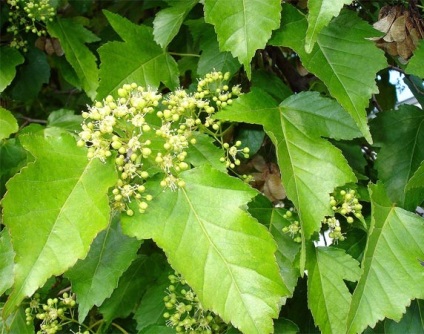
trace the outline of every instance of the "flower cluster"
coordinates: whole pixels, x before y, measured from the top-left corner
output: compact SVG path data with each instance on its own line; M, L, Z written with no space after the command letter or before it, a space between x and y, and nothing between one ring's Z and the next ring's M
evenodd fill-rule
M247 147L240 149L241 144L242 145L241 141L236 141L235 145L231 146L227 143L223 143L223 147L226 151L226 155L219 160L224 163L225 163L227 168L229 168L233 169L241 164L241 162L237 155L241 153L245 159L249 158L249 148Z
M282 228L283 233L288 233L292 237L295 242L300 243L301 241L301 235L302 231L297 216L294 211L294 208L292 208L286 212L282 217L291 222L291 224Z
M35 319L41 320L40 329L36 334L53 334L62 331L63 325L68 323L73 317L73 309L76 304L75 299L75 295L70 295L64 292L61 298L48 298L46 303L40 303L40 295L36 293L29 303L29 307L25 309L26 319L27 325Z
M166 291L166 295L164 298L164 303L167 310L163 315L166 320L167 326L174 327L177 333L183 332L186 333L206 334L221 333L229 327L219 316L203 308L197 296L187 284L185 280L178 274L176 273L168 276L171 284L169 286Z
M363 216L361 212L362 210L362 206L359 202L356 191L353 189L343 189L336 192L330 197L330 203L331 207L335 214L334 216L326 217L321 223L328 225L330 231L328 236L336 242L345 240L345 233L343 233L341 228L339 219L336 218L336 214L340 215L345 219L347 223L352 224L355 218L361 219Z
M137 211L144 213L153 197L146 189L146 181L155 174L163 175L160 185L165 189L177 190L186 184L179 174L191 167L187 159L189 146L197 143L193 135L193 131L204 131L222 143L220 136L220 124L211 119L213 113L232 103L232 98L241 92L237 86L230 92L225 82L229 77L229 73L212 72L198 82L197 92L190 93L180 88L164 96L156 91L133 84L126 84L118 90L118 97L108 96L102 101L98 101L82 114L84 120L79 137L78 146L88 146L88 159L97 158L104 162L113 157L120 177L112 193L113 207L119 211L124 211L130 216L134 214L132 200L137 203ZM241 143L237 142L234 147L224 146L227 151L226 155L234 160L228 166L237 164L236 154ZM245 148L241 151L246 155L249 149Z
M7 28L7 32L12 33L13 38L9 46L19 49L21 49L26 52L27 50L27 41L22 37L21 32L32 33L40 37L41 36L46 35L46 31L44 27L45 23L52 21L54 16L55 16L56 10L52 5L50 0L7 0L8 5L10 6L9 19L10 26Z

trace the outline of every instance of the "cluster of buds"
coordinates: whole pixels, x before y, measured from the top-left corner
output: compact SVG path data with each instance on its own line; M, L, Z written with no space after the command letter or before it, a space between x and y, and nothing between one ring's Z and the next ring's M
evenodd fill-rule
M336 242L340 241L344 241L346 237L341 228L339 219L337 219L335 215L337 214L345 219L347 223L352 224L356 218L361 219L363 218L362 211L362 206L359 202L356 191L352 189L341 190L336 192L330 197L330 203L331 207L335 214L334 216L326 217L321 223L328 225L329 229L329 237L333 239Z
M285 233L290 234L290 235L293 239L295 242L300 243L301 241L301 234L302 232L300 224L298 220L297 214L295 213L293 208L290 208L292 209L286 211L286 213L282 217L290 222L291 222L290 225L283 227L282 231Z
M29 303L29 307L25 309L26 323L29 324L35 319L41 320L40 329L36 334L54 334L62 331L64 323L67 323L68 319L73 318L73 309L76 304L75 299L75 295L69 295L68 293L64 293L61 298L48 298L45 303L40 303L40 295L36 293Z
M236 143L232 146L231 146L227 143L223 143L223 147L226 151L225 157L223 157L219 160L224 163L225 163L226 167L229 168L233 169L241 164L241 160L238 157L239 154L243 156L245 159L249 158L249 151L250 151L248 147L240 148L242 144L241 141L236 141Z
M167 310L163 315L166 320L167 327L174 327L177 333L189 333L204 334L223 333L229 326L217 315L210 311L203 308L197 296L187 284L187 282L177 273L168 276L171 284L168 287L166 291L166 295L163 300Z
M21 49L26 52L27 50L27 41L22 37L21 32L32 33L40 37L46 35L46 31L44 27L45 23L52 21L56 13L56 9L52 5L50 0L32 0L28 1L20 0L7 0L8 5L10 6L9 17L9 27L7 28L7 32L11 33L13 37L10 46L19 49Z
M211 126L217 132L213 132L208 129L212 114L230 104L231 97L241 93L239 87L233 88L231 94L225 82L229 77L229 73L213 72L200 79L196 93L190 93L182 89L178 89L164 96L156 91L133 84L127 84L118 90L118 97L108 96L102 101L98 101L82 114L84 120L77 145L88 147L88 159L99 159L104 162L113 157L120 178L112 192L112 202L114 209L125 212L130 216L134 214L132 200L136 201L138 212L144 213L153 197L147 192L145 184L150 177L156 174L164 175L159 184L165 189L169 188L174 191L185 186L184 180L180 178L180 173L191 168L188 158L188 147L197 143L193 135L193 131L203 131L214 137L219 142L223 142L218 134L220 125L216 128L216 122ZM249 148L237 149L242 144L238 141L234 147L224 146L228 162L228 168L240 163L236 156L240 151L246 156Z

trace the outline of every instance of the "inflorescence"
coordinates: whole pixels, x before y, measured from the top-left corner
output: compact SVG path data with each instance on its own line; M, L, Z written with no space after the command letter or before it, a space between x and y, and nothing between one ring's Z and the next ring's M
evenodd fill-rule
M182 276L177 273L168 276L171 284L168 287L166 291L166 295L163 300L167 310L163 315L166 320L167 326L175 328L177 333L204 334L222 333L228 326L219 316L210 311L203 308L197 296L182 277Z
M130 216L134 215L133 207L129 205L135 199L139 213L144 213L153 197L146 188L146 181L155 174L163 175L160 185L164 188L176 190L185 186L184 180L180 177L180 173L192 167L187 159L189 146L197 144L193 131L201 131L210 135L224 148L226 153L222 160L230 169L241 163L236 154L248 157L249 148L241 148L241 142L236 142L234 146L223 142L222 123L212 118L215 112L231 104L234 98L242 93L237 85L230 89L226 82L229 78L229 73L211 72L199 81L196 92L190 93L180 88L164 96L153 89L147 89L134 83L125 85L118 90L118 97L108 96L102 101L98 101L82 114L84 120L77 145L88 147L88 159L97 158L104 162L113 157L119 174L119 179L113 191L113 207L119 211L124 211Z
M36 334L54 334L62 331L64 326L70 323L75 322L74 317L74 309L76 305L75 299L75 295L64 292L60 298L48 298L45 303L40 303L40 294L36 293L29 303L29 307L25 308L26 323L29 324L36 319L41 322L39 326L40 330ZM80 334L88 334L88 331L86 331Z
M344 241L346 237L341 228L339 219L337 219L336 214L340 215L345 219L347 223L352 224L355 218L359 219L363 218L362 212L362 206L359 202L356 191L352 189L348 189L335 192L330 198L330 203L331 207L335 214L332 216L324 218L321 224L327 224L329 228L329 237L335 242Z
M26 53L28 41L22 36L22 32L28 33L32 33L40 37L46 35L45 24L52 21L56 13L56 9L52 5L50 0L7 0L7 4L10 6L9 15L9 27L7 28L7 32L11 33L13 37L10 46L17 49L21 49Z
M356 218L361 220L363 217L362 212L362 206L359 202L356 191L352 189L346 189L335 192L330 198L330 204L333 211L334 215L326 217L322 220L322 226L327 224L329 231L328 236L336 243L339 241L344 241L346 238L346 233L342 233L342 230L339 218L343 217L347 223L352 224ZM286 220L290 221L290 225L283 227L282 232L290 235L295 242L301 242L301 236L302 230L295 210L292 208L286 212L283 216Z

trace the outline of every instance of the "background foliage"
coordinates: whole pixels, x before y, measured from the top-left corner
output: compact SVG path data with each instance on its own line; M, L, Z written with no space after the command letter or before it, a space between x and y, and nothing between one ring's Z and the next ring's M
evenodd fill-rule
M215 333L424 333L424 209L424 114L420 107L424 101L423 73L424 55L423 1L367 1L193 0L105 1L83 0L0 1L0 45L0 207L1 211L0 252L1 333L53 333L59 331L81 333L173 333L177 331ZM145 185L153 199L140 214L133 202L121 212L113 207L113 188L123 177L114 162L120 152L104 159L87 159L87 147L77 146L83 115L95 102L126 96L121 87L132 83L166 94L182 88L194 97L199 79L214 71L227 72L228 86L218 85L211 103L218 112L210 116L200 107L192 142L186 148L188 166L177 173L182 182L174 192L161 187L162 175L144 150L145 165L150 167ZM389 79L394 72L400 73L417 101L415 105L399 105L396 92L403 88ZM139 136L140 143L151 139L154 153L160 152L163 140L153 133ZM221 95L239 85L243 94L227 103ZM159 130L161 121L146 114L148 126ZM239 141L251 151L244 157ZM126 151L125 162L130 160L131 151ZM230 155L231 146L239 153Z

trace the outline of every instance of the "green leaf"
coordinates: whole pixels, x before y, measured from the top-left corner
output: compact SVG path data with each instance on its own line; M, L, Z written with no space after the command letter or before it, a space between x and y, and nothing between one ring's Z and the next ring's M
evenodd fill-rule
M308 271L308 304L314 318L316 325L318 325L322 333L346 333L347 318L352 297L344 281L347 280L354 282L358 280L361 274L358 262L342 250L334 247L315 247L311 246L306 267Z
M351 117L333 100L321 97L315 92L306 92L294 95L285 100L278 106L270 96L257 89L238 98L233 104L217 114L217 118L226 120L258 124L262 124L276 147L278 163L282 174L282 181L288 197L297 208L303 231L302 237L308 239L314 232L319 230L324 216L333 214L329 205L331 192L337 187L349 182L355 182L356 178L339 150L334 147L321 136L344 139L352 138L360 135Z
M334 17L338 15L345 4L350 4L353 0L317 0L313 1L308 1L308 11L309 11L307 19L308 21L308 28L306 32L305 45L305 49L307 53L311 53L316 42L319 34L322 30L330 21Z
M113 291L118 286L118 281L121 276L135 258L138 249L140 245L140 241L122 234L120 226L119 220L116 218L111 220L108 227L98 235L92 244L89 252L86 258L77 262L66 274L72 285L72 291L76 293L78 305L78 321L82 323L91 308L95 305L100 306L106 298L110 297Z
M278 303L281 297L289 294L282 283L275 257L276 245L271 236L263 226L241 209L257 192L241 181L205 165L180 174L187 186L174 192L170 191L160 192L151 203L145 214L123 219L123 231L139 238L152 238L165 252L172 267L183 276L199 297L204 307L213 311L242 331L250 333L267 333L272 331L272 318L278 316ZM159 212L161 219L157 219Z
M26 60L24 64L19 67L15 83L12 87L12 92L11 94L14 99L21 101L28 101L35 98L40 92L42 85L49 82L50 74L50 66L48 63L46 53L36 48L30 49L26 55Z
M216 169L223 172L226 172L226 165L219 160L224 154L223 150L218 147L214 144L214 139L208 135L198 132L194 132L192 137L196 139L196 145L190 145L187 150L188 155L186 160L194 166L197 167L207 164Z
M275 328L274 329L274 333L279 334L277 333L291 334L295 334L299 333L299 329L297 325L293 322L290 320L282 318L278 318L274 323Z
M25 307L19 307L6 319L0 318L0 333L21 334L31 334L35 333L34 326L32 322L29 326L26 323Z
M421 78L424 78L424 72L422 64L424 59L424 45L423 41L421 41L415 51L413 55L409 61L407 66L406 68L406 72Z
M18 131L18 125L17 121L10 111L7 110L2 107L0 107L0 140L7 138L11 135L10 134L14 133Z
M16 66L22 64L25 60L18 50L3 45L0 49L0 53L1 65L2 69L0 73L0 92L3 92L8 85L12 82L16 74Z
M6 318L26 296L31 296L51 275L60 275L75 263L80 258L85 257L96 234L107 226L110 208L108 204L107 189L117 181L113 164L109 162L104 164L97 159L88 162L85 149L78 148L73 137L65 134L50 137L44 136L42 131L35 135L21 135L20 139L23 145L35 158L35 162L30 164L8 182L7 186L8 190L2 202L4 224L9 228L15 253L15 283L4 310Z
M263 49L271 36L272 31L278 28L281 16L281 0L252 0L248 1L242 0L204 0L205 21L214 25L218 38L219 46L222 51L230 51L234 57L238 58L241 64L243 64L249 78L251 77L251 69L250 62L257 49Z
M163 9L157 13L154 19L153 24L153 33L155 41L163 48L166 48L171 41L177 35L185 18L190 11L198 2L198 0L185 0L179 1L171 2L171 7Z
M198 20L193 20L185 23L189 26L194 38L199 40L200 48L202 52L200 56L197 69L197 73L199 76L203 76L210 72L212 68L223 73L228 72L232 75L239 70L240 64L237 59L232 56L231 53L226 51L222 52L219 48L217 37L212 25L203 22ZM196 25L196 29L193 29L194 25Z
M146 292L143 296L137 309L135 313L134 318L137 322L137 329L139 333L143 333L147 332L148 328L153 325L158 325L165 326L165 319L163 315L167 310L164 303L163 299L166 294L165 292L168 287L170 283L167 277L169 273L165 271L161 278L152 286L148 288Z
M405 188L406 192L405 197L405 202L413 209L424 201L424 160L420 166L413 175L408 182Z
M384 182L390 198L394 202L401 206L405 206L405 192L408 181L419 167L424 158L424 112L415 106L403 105L397 110L381 113L371 122L371 127L376 146L380 146L381 148L377 156L376 165L378 172L379 179ZM409 208L415 210L415 206Z
M96 58L94 55L85 44L95 42L100 39L90 31L85 28L77 19L70 19L58 17L54 21L47 24L47 29L50 35L59 39L67 60L71 65L75 71L81 83L82 87L88 96L93 100L96 95L96 90L98 86L98 70L96 62Z
M177 64L173 58L168 54L154 41L152 29L143 25L139 26L116 14L106 11L105 15L113 28L124 41L122 42L113 41L105 44L99 48L99 52L101 60L100 71L100 85L98 91L97 99L101 99L117 91L122 85L134 82L145 87L158 88L161 81L171 89L177 88L179 84L178 77L179 72Z
M60 109L54 111L50 113L47 120L49 122L47 123L49 127L58 127L64 129L73 133L77 133L81 131L82 115L75 115L74 110L64 109Z
M270 201L263 195L257 195L253 201L249 203L249 212L260 222L265 225L273 236L278 246L276 254L277 262L280 269L280 274L286 287L292 296L299 276L299 270L297 267L296 259L299 253L300 247L298 243L294 242L291 236L282 232L282 227L289 225L289 223L283 216L288 210L274 207Z
M346 11L339 16L320 32L316 43L311 53L306 53L304 46L304 40L307 27L306 17L291 6L286 4L283 11L282 26L275 34L270 42L274 45L290 47L298 53L305 68L323 81L328 88L330 92L351 115L368 142L372 142L367 123L366 109L373 94L379 92L375 81L376 73L387 65L383 52L375 47L374 43L366 38L376 36L376 31L352 12Z
M368 326L373 327L377 322L385 317L398 321L400 320L411 300L415 298L424 298L424 292L423 267L420 262L424 257L424 219L412 213L396 207L390 201L382 184L370 185L370 192L372 208L372 218L367 247L362 265L363 273L353 294L348 320L348 333L356 333L361 332Z
M14 281L13 278L14 260L15 254L8 229L4 228L0 233L0 254L3 254L0 258L0 295L3 295L4 292L12 286Z
M26 164L28 155L27 151L25 151L16 138L10 138L7 140L0 141L0 199L6 191L5 183L15 174Z
M157 257L148 258L146 255L139 255L131 264L121 277L117 287L109 298L104 302L100 308L100 311L103 315L106 322L110 322L114 319L119 317L124 318L126 317L135 310L147 288L159 275L162 270L161 263L156 263Z
M253 72L252 77L252 87L256 87L263 90L274 98L278 102L280 102L292 95L293 93L289 87L285 85L283 81L274 74L263 70L258 70Z
M388 319L385 321L384 328L386 334L410 333L419 334L424 334L424 300L413 300L405 313L400 321L398 322Z

